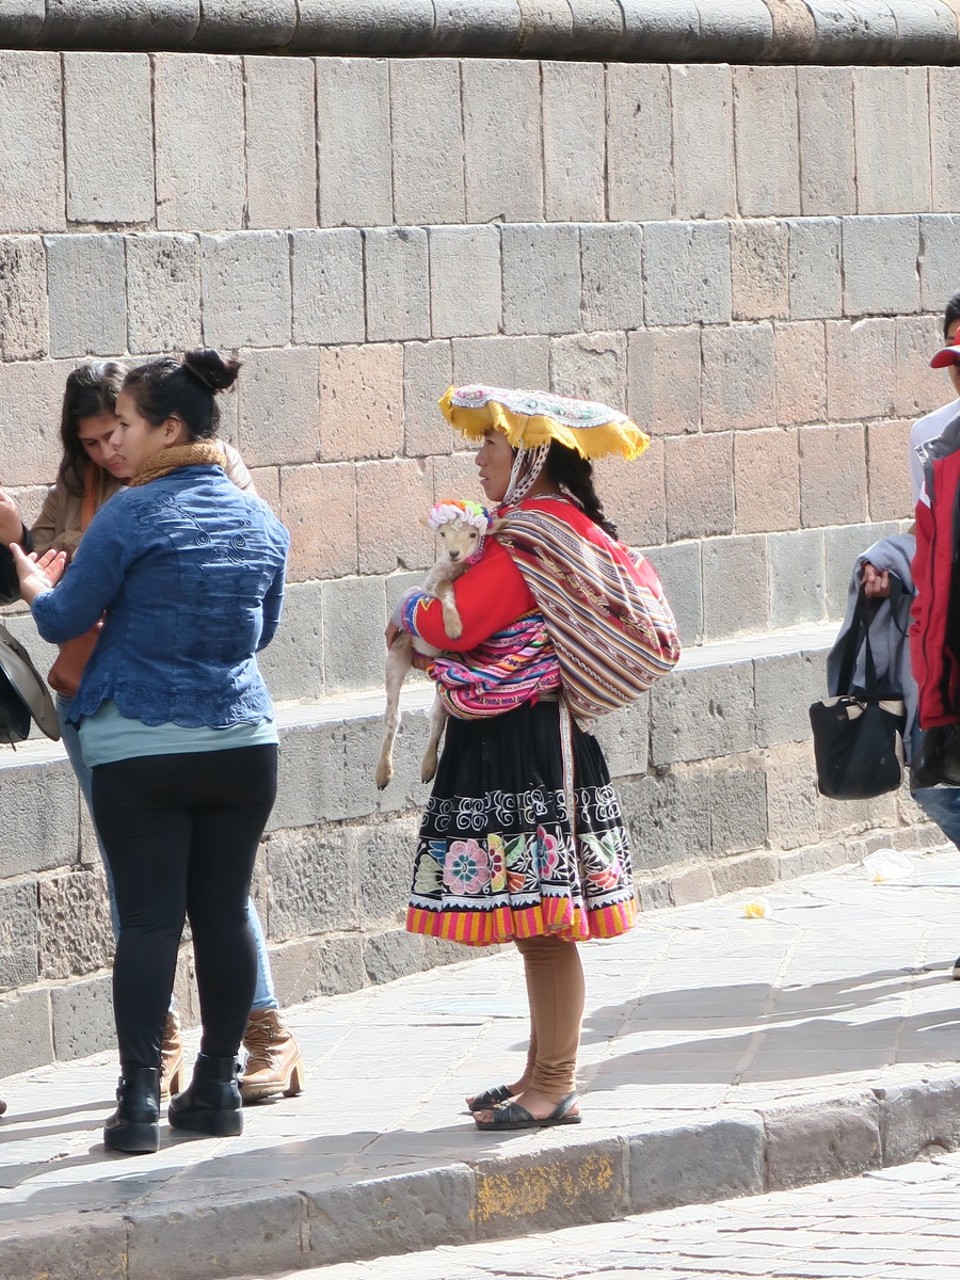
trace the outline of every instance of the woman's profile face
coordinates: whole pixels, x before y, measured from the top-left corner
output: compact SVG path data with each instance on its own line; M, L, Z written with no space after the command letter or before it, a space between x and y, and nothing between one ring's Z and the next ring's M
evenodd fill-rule
M481 446L476 455L475 464L478 468L481 485L488 500L492 503L500 503L506 494L510 479L514 458L514 452L504 434L491 428L485 434Z
M121 391L117 399L116 410L116 425L109 442L124 466L122 474L128 477L137 474L148 459L166 446L164 426L155 428L139 412L136 401L128 391Z
M125 461L120 457L113 439L118 425L116 416L107 410L97 414L85 416L78 419L76 436L79 443L92 463L119 479L129 478L132 472L128 470Z

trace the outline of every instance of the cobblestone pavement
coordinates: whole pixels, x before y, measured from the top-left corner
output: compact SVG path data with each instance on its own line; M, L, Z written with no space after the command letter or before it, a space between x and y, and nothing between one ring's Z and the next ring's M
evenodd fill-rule
M456 1247L276 1275L268 1280L544 1280L738 1280L767 1276L779 1280L956 1280L960 1273L960 1153L853 1179L764 1196L635 1216L622 1221L532 1235L519 1239Z

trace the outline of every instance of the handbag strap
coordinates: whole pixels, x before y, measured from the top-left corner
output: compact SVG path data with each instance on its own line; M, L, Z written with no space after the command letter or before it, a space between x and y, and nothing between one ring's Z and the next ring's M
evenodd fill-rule
M865 682L862 691L869 696L875 696L881 692L869 635L869 608L864 588L861 584L858 592L857 601L850 627L848 631L843 650L839 675L838 688L841 694L850 694L854 692L854 675L857 658L862 647L865 653Z
M99 476L100 468L89 461L85 467L83 492L81 500L80 525L81 532L85 532L97 510L97 501L99 485Z

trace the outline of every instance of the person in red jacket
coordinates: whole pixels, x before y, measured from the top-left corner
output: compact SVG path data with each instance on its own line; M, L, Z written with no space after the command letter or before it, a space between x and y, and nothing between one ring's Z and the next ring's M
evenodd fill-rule
M580 1122L575 1073L585 992L577 943L595 937L614 937L632 928L637 912L628 835L600 745L568 712L553 626L563 609L563 563L557 569L545 544L528 556L496 526L475 563L456 582L454 591L464 630L456 640L446 634L439 602L414 590L401 600L387 629L388 645L400 627L444 651L428 668L450 713L443 753L419 834L407 930L476 946L513 941L523 956L530 1010L530 1039L525 1068L513 1082L486 1089L466 1100L479 1129L511 1129ZM482 489L499 516L536 512L547 518L569 556L567 573L572 574L579 555L626 555L593 487L591 459L608 452L636 458L649 440L627 417L603 406L538 393L470 387L449 390L439 404L453 426L481 442L476 458ZM636 570L659 591L651 566Z

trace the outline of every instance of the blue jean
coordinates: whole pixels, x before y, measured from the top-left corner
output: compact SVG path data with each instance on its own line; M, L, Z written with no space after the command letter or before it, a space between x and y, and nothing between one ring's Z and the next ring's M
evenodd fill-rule
M939 826L947 838L960 848L960 787L943 787L923 788L913 791L913 798L921 807L929 818Z
M63 743L90 816L104 868L108 887L111 921L115 940L119 934L119 920L112 874L93 815L92 792L92 773L84 761L78 731L66 718L71 702L70 698L56 694L56 705ZM253 899L249 897L247 907L248 919L254 936L257 958L257 978L252 1010L279 1009L274 989L268 951L262 927Z

